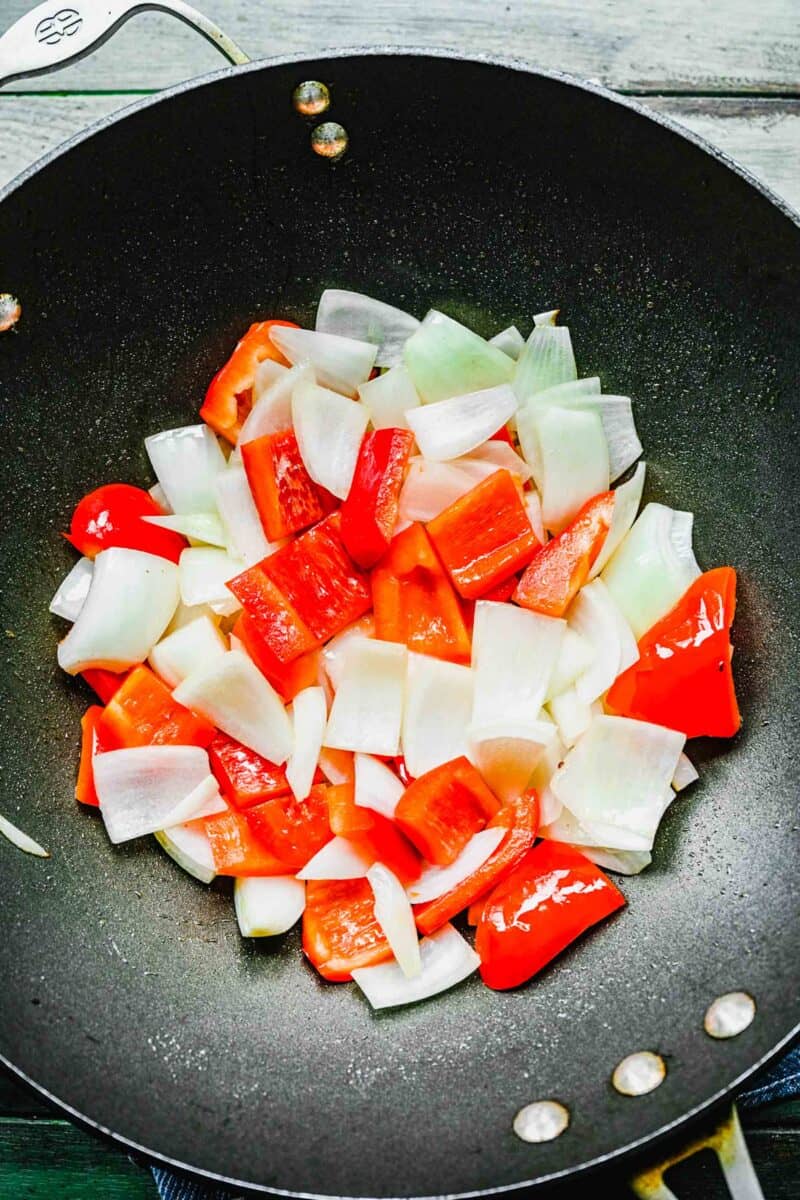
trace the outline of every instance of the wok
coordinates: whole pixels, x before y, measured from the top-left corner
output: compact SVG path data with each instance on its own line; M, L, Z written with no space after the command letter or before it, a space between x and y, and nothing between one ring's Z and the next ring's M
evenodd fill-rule
M566 1175L661 1137L716 1103L790 1039L796 1026L800 888L797 860L798 580L800 231L796 215L715 150L603 89L513 63L379 47L227 69L135 104L49 156L4 191L0 205L0 285L24 306L16 332L1 337L4 649L0 689L2 810L53 851L46 864L0 845L3 926L0 1049L5 1062L75 1116L154 1157L253 1187L298 1194L387 1197L491 1192ZM695 511L698 560L736 565L740 576L735 666L745 725L733 744L694 743L702 781L667 812L650 870L623 883L628 911L570 949L529 987L500 995L474 980L426 1005L374 1015L353 988L325 985L301 959L296 931L275 945L240 940L226 883L205 889L177 870L152 840L111 847L96 816L72 802L80 715L91 698L83 685L57 671L54 648L61 629L46 604L72 558L60 535L77 497L110 478L147 483L144 435L194 420L207 382L250 320L279 315L309 324L323 287L359 288L418 314L439 306L485 335L558 304L571 328L582 374L600 374L605 389L632 395L648 462L647 497ZM308 128L289 101L303 79L325 80L350 143L335 163L311 153ZM757 1019L739 1039L715 1043L703 1032L703 1011L716 995L739 988L756 997ZM620 1058L642 1048L662 1053L669 1069L662 1087L639 1100L617 1095L608 1080ZM543 1096L568 1105L572 1125L556 1142L531 1147L511 1132L516 1109Z

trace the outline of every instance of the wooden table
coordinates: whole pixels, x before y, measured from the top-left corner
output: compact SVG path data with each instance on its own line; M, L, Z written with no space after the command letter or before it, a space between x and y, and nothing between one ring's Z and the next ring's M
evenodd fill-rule
M520 57L544 68L559 69L600 81L670 115L731 154L796 207L800 208L800 11L796 0L713 0L427 0L211 0L195 0L253 57L373 43L451 47ZM0 92L0 186L56 144L134 98L220 66L215 50L185 27L164 15L148 13L138 16L92 57L58 74L16 84ZM146 1200L157 1195L150 1174L121 1150L69 1124L22 1087L0 1074L0 1200ZM745 1119L750 1148L768 1200L800 1196L800 1103L771 1106ZM674 1189L687 1200L712 1200L725 1194L714 1161L698 1159L675 1172ZM31 5L32 0L0 0L0 28L5 28ZM624 1174L604 1178L603 1195L625 1195ZM582 1184L557 1193L564 1200L585 1196L592 1185Z

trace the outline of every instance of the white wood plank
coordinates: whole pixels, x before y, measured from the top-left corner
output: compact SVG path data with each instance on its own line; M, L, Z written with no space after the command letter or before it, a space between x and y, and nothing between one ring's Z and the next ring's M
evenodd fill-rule
M800 210L800 101L648 98L646 104L674 117L729 153ZM48 150L104 115L130 102L130 97L115 95L91 96L3 96L0 92L0 186Z
M543 67L560 69L633 91L800 92L800 23L797 0L623 0L399 0L198 0L198 4L253 58L276 54L317 52L325 47L385 44L456 47L467 53L486 52L523 58ZM213 48L181 23L163 14L146 13L136 16L107 44L88 59L55 75L13 85L14 90L68 89L72 91L161 87L217 67L220 62ZM0 26L5 27L31 6L32 0L1 0Z

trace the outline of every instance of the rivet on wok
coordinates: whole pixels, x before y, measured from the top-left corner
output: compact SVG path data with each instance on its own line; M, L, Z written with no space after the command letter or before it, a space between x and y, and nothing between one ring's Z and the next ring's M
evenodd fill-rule
M640 1051L627 1056L617 1065L612 1076L612 1084L621 1094L629 1096L642 1096L654 1090L663 1082L666 1075L666 1065L661 1055L648 1051Z
M719 1039L735 1037L749 1027L755 1017L756 1007L754 999L745 992L732 992L719 997L710 1004L704 1017L704 1029L712 1037Z
M522 1140L529 1143L541 1143L553 1140L562 1134L568 1127L570 1120L569 1110L563 1105L555 1100L541 1100L529 1104L520 1109L514 1118L513 1129L516 1135Z
M300 83L295 89L292 96L292 102L296 111L304 116L318 116L329 108L331 102L330 91L325 83L314 80L308 80Z
M14 296L9 293L2 293L0 296L0 332L11 330L21 317L22 309L20 303Z
M315 127L311 135L311 145L313 150L321 156L334 160L340 158L346 150L348 145L348 136L344 128L336 122L325 122Z

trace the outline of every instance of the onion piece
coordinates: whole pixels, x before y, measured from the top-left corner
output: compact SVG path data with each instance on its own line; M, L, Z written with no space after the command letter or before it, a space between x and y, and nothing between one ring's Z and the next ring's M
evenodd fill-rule
M571 629L581 635L594 651L592 663L576 678L575 687L578 698L589 705L603 695L621 673L638 660L639 654L637 645L627 621L601 579L596 579L581 589L569 610L569 622Z
M577 370L569 330L566 326L558 326L547 324L535 325L518 359L513 380L513 388L521 404L537 393L577 378Z
M402 751L409 774L416 778L437 766L466 754L468 750L468 733L473 701L473 674L470 668L411 652L408 656L405 709L402 726Z
M174 688L195 670L225 653L228 648L226 639L208 616L201 616L162 639L152 650L147 661L169 688Z
M366 873L374 895L374 910L376 919L388 941L395 958L396 962L406 979L419 978L422 969L418 937L410 901L397 876L382 863L376 861Z
M353 970L352 977L375 1010L417 1002L438 994L460 983L476 970L480 962L478 955L449 922L419 943L422 973L413 980L406 979L397 963L392 961Z
M546 544L548 537L544 526L540 493L534 489L524 492L524 506L532 528L541 545Z
M641 500L645 481L646 467L645 462L640 462L631 478L615 489L611 525L599 554L590 570L589 579L593 579L600 574L635 521Z
M210 778L209 763L206 751L194 746L153 745L105 752L93 757L93 774L101 812L109 838L115 844L154 832L179 822L172 817L179 812L183 821L190 819L194 814L185 815L183 801L194 794L200 808L207 798L205 791L196 791Z
M679 512L661 504L649 503L639 516L602 572L601 577L630 625L637 640L674 606L700 572L691 547L692 514Z
M215 507L213 483L215 476L226 468L226 461L215 435L207 425L201 424L165 431L145 438L145 447L158 480L174 513L185 514L213 512Z
M95 561L89 593L73 626L58 646L58 663L67 673L76 674L87 668L98 667L120 672L145 659L170 622L179 601L179 573L175 564L159 556L125 548L113 547L98 554Z
M529 785L534 771L548 744L557 737L556 725L538 720L528 724L509 721L483 727L471 726L469 732L469 758L500 801L505 803L520 796Z
M665 804L665 794L674 775L685 740L684 735L657 725L621 717L597 716L552 779L551 786L564 805L579 821L599 845L625 849L650 850Z
M54 614L74 623L78 616L89 593L93 572L93 560L87 557L81 557L62 581L49 606L49 611Z
M375 623L373 614L368 614L349 625L327 643L322 652L324 668L331 685L335 691L339 687L344 670L347 653L354 640L358 638L370 639L375 637Z
M234 882L234 903L237 922L242 937L268 937L283 934L293 927L303 914L305 907L305 884L291 875L266 877L237 877Z
M536 415L547 408L556 407L595 413L600 418L608 447L610 480L614 480L624 473L642 453L642 446L636 430L630 397L601 394L599 377L590 377L562 384L531 396L518 412L519 436L531 458L531 462L534 466L538 456L532 424Z
M408 428L406 412L421 405L421 401L405 366L399 365L359 386L358 391L359 398L368 411L374 428Z
M186 606L180 600L164 635L166 637L201 617L207 616L218 628L222 617L208 605L204 604L193 606Z
M340 499L345 499L350 488L362 439L369 420L369 413L365 406L328 389L309 382L302 382L295 388L292 398L292 415L294 428L302 460L311 478Z
M491 345L474 332L441 312L432 309L426 316L421 326L406 343L404 349L404 361L417 391L425 405L478 390L490 389L510 381L514 371L514 362L501 350Z
M224 547L226 543L225 533L221 522L216 513L199 513L193 514L183 513L178 515L146 516L142 518L145 522L177 533L191 540L218 547ZM220 477L228 472L224 472Z
M566 627L566 621L520 608L512 604L478 600L475 606L472 648L472 665L474 676L473 727L511 720L520 723L535 722L544 701Z
M513 416L517 406L513 391L506 383L498 386L454 396L410 410L406 414L407 421L424 456L435 461L451 460L476 449Z
M179 562L179 576L181 600L187 606L208 604L222 615L231 615L241 607L238 601L225 585L244 569L244 562L231 558L226 551L217 548L199 547L190 547L182 551Z
M221 794L217 780L213 775L209 774L205 779L171 810L165 819L166 827L216 815L229 807Z
M358 387L368 379L375 363L376 347L366 342L333 334L283 326L275 325L270 329L269 336L278 349L293 365L308 364L313 368L317 381L324 389L331 389L345 396L354 397Z
M36 841L5 817L0 814L0 834L20 850L37 857L50 858L50 853Z
M296 799L304 800L310 792L317 766L327 719L327 708L324 690L317 685L302 690L292 699L291 710L294 733L294 746L285 768L286 779Z
M394 818L397 806L405 790L403 783L398 777L385 763L369 755L357 753L354 762L355 772L354 801L356 806L371 809L390 819Z
M591 705L577 696L576 687L571 687L552 699L548 704L549 710L558 727L559 734L565 746L570 747L574 745L585 731L589 728L592 718Z
M425 865L418 879L406 888L406 893L412 904L426 903L437 899L454 889L476 872L497 849L509 831L501 827L484 828L472 836L454 862L445 867L430 865Z
M475 479L459 465L459 461L449 462L435 462L420 456L411 457L405 480L400 493L398 508L399 517L403 520L427 522L433 519L468 492L475 486Z
M195 824L177 824L162 830L155 831L154 836L161 847L177 865L200 882L207 884L212 882L216 877L216 873L211 843L206 833Z
M335 786L353 781L354 769L353 765L354 755L349 751L329 750L323 746L319 756L319 767L328 783Z
M534 326L555 326L561 309L555 309L533 315L533 322Z
M148 489L148 493L165 515L171 514L172 510L168 500L164 491L160 484L158 482Z
M639 873L652 863L652 855L649 851L629 850L620 850L603 847L588 846L578 848L584 856L605 870L627 875L634 875Z
M333 702L324 739L325 747L391 756L398 753L402 714L407 656L406 646L372 639L355 638L348 648L340 683Z
M373 344L377 347L375 365L392 367L402 362L403 348L406 341L420 326L419 320L400 309L362 294L341 289L326 289L321 295L317 310L315 326L317 331L341 336Z
M315 383L315 375L312 367L308 365L301 365L289 369L281 367L282 372L277 378L273 377L269 385L261 389L242 425L237 441L237 449L249 442L266 435L285 431L292 427L291 401L295 387L301 383ZM272 360L266 360L259 367L263 367Z
M545 700L549 701L568 689L593 663L596 655L594 645L569 624L565 630L556 664L553 670Z
M256 365L251 400L252 400L251 409L256 406L270 388L286 376L292 368L271 358L266 358Z
M499 348L513 360L517 361L525 345L525 340L515 325L511 325L489 339L488 344Z
M297 874L299 880L332 880L365 878L368 870L373 864L374 858L357 847L345 837L336 836L319 850Z
M479 482L498 469L506 469L522 485L532 477L529 465L507 442L492 438L466 455L456 460L453 464L475 476L475 482Z
M541 494L543 522L548 530L557 533L570 523L588 500L609 488L609 471L608 448L600 419L595 413L551 407L535 416L534 426L540 452L541 476L536 476L534 464L530 463Z
M172 693L176 700L207 718L221 730L273 763L280 765L286 762L294 747L291 724L279 696L251 660L241 651L232 650L192 673Z
M681 753L677 766L671 782L672 788L678 793L699 779L699 773L692 762L685 753Z
M279 543L273 544L266 537L252 494L244 468L240 466L234 466L217 476L215 482L215 497L225 534L225 539L229 555L251 566L260 561L278 548Z

